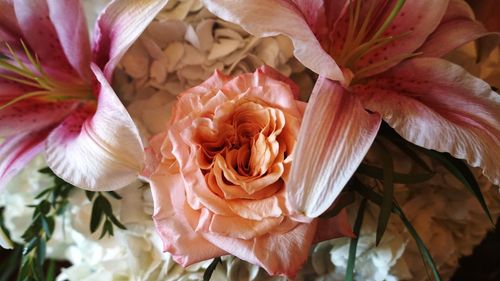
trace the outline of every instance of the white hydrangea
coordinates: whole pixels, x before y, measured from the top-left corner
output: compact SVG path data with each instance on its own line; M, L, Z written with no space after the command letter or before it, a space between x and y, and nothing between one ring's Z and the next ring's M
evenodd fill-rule
M260 39L253 37L236 25L229 23L217 18L205 9L199 0L187 0L183 1L169 1L167 6L150 25L144 33L123 57L114 79L116 89L135 121L145 139L152 135L162 131L177 94L206 80L217 69L227 74L233 74L252 71L263 64L274 67L287 76L292 76L301 86L305 93L309 93L312 88L312 80L310 75L306 74L305 69L293 56L293 46L290 40L283 36L264 38Z

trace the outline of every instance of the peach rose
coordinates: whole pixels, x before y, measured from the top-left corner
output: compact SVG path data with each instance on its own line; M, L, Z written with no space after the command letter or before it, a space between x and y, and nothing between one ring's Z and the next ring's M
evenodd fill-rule
M167 250L183 266L222 255L231 254L242 259L261 266L272 275L278 274L293 277L307 258L312 242L351 234L345 213L327 220L314 219L307 223L294 220L286 204L285 185L293 158L293 152L306 103L297 100L298 88L293 82L269 67L263 67L254 73L242 74L232 79L218 72L202 84L181 94L173 110L166 132L156 136L151 141L151 147L147 149L150 160L147 168L155 204L154 222Z

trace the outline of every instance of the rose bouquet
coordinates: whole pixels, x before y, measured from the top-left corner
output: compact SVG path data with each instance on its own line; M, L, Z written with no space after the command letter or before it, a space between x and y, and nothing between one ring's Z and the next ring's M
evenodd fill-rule
M110 1L0 0L0 91L3 97L0 107L0 163L1 195L0 246L13 250L2 252L2 280L16 277L20 280L375 280L442 280L451 277L460 256L468 254L500 215L499 175L500 139L500 98L493 85L498 85L500 33L486 31L465 1L379 1L260 1L178 0Z

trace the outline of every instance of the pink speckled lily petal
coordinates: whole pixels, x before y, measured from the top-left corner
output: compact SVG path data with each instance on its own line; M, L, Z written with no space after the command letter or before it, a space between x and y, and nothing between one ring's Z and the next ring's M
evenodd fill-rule
M84 12L79 0L67 0L63 1L57 0L47 0L49 11L49 15L59 39L63 50L69 62L72 66L84 80L89 81L91 75L90 66L91 58L89 36Z
M98 190L111 190L121 188L136 179L144 164L144 157L142 143L137 130L131 118L98 67L93 64L92 69L100 85L100 91L97 105L89 104L83 105L71 115L51 133L47 140L46 155L47 164L60 177L68 182L85 189Z
M402 136L411 142L423 147L443 152L448 152L456 158L465 159L472 167L481 167L485 175L495 184L500 183L500 166L497 161L500 157L500 95L492 90L487 83L467 73L463 68L441 59L431 58L420 58L410 60L364 85L354 87L353 91L360 97L365 107L382 115L384 120Z
M446 13L437 29L431 34L419 51L423 52L425 56L432 56L439 57L444 55L458 47L468 42L478 39L479 48L479 60L485 59L489 55L492 50L500 44L500 32L488 32L480 22L475 20L473 12L464 0L451 0Z
M36 132L32 132L16 135L6 139L0 144L0 189L5 186L13 176L14 176L21 170L37 155L43 150L43 143L45 139L50 131L50 129L46 128Z

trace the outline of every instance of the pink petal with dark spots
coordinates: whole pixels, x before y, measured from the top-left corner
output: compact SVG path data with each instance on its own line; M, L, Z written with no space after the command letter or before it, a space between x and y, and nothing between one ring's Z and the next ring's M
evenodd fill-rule
M76 103L73 101L47 102L33 99L18 102L5 108L0 111L0 136L4 137L34 131L59 122L65 118L70 112L76 108Z
M100 90L97 105L90 103L83 105L71 115L51 133L47 141L46 154L46 159L49 166L59 177L76 186L92 190L111 190L121 188L136 179L144 164L143 146L136 127L131 118L100 70L96 65L92 64L92 69L100 85Z
M18 23L24 36L18 39L23 39L30 49L32 55L36 54L40 59L41 63L48 74L59 79L63 79L73 81L77 74L69 62L64 51L53 23L49 15L49 8L47 4L47 0L17 0L13 2Z
M66 0L62 1L58 0L47 0L49 11L50 20L52 22L66 56L72 66L86 82L90 79L90 64L91 60L89 36L84 12L79 0Z
M5 139L0 145L0 190L21 170L37 155L43 150L43 143L50 132L51 128L45 128L40 131L21 134Z
M419 58L410 60L382 75L373 79L365 85L356 86L352 89L362 101L366 108L372 111L380 113L385 121L407 140L425 148L449 153L458 159L465 159L472 167L481 167L485 175L495 184L500 184L500 166L497 161L500 157L500 95L492 90L487 83L469 74L461 67L440 59L432 58Z

